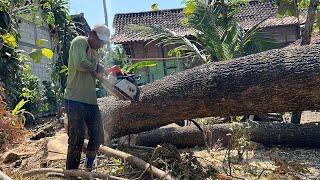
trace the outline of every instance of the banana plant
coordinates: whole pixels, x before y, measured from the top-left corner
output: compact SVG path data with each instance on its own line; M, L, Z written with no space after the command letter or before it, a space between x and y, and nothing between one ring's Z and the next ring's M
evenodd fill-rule
M26 114L30 115L34 120L34 115L26 110L27 109L22 109L22 108L25 104L29 102L27 99L27 101L23 99L15 106L16 107L12 110L11 114L18 119L18 122L19 123L21 124L21 127L23 127L25 123L26 119L25 114ZM11 123L13 123L12 125L16 126L18 125L14 123L17 123L16 121L12 121Z

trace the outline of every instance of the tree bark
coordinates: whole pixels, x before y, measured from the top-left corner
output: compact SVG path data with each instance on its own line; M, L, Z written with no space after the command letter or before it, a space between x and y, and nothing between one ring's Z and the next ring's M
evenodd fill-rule
M305 23L305 27L303 31L302 30L302 35L301 46L305 45L309 45L311 41L311 38L313 26L315 18L315 16L319 0L311 0L310 3L308 10L307 18ZM302 111L296 112L296 111L292 113L292 115L291 122L293 123L300 124Z
M99 104L104 124L104 129L111 139L129 134L151 130L180 120L207 117L222 116L220 117L248 114L262 114L276 112L284 112L310 110L320 109L320 45L310 45L292 49L277 49L239 58L232 61L220 62L205 64L164 78L153 83L148 84L140 89L140 95L136 101L122 101L112 97L99 99Z
M302 32L302 38L301 45L309 45L311 41L311 38L313 26L315 20L316 10L317 12L317 7L319 3L319 0L311 0L309 5L307 17L305 24L304 30Z
M251 140L267 146L278 145L283 145L289 147L320 147L320 125L310 124L300 124L302 125L293 124L273 123L265 122L263 123L250 123L250 125L236 123L224 124L217 124L203 127L204 132L199 131L196 127L180 127L162 128L139 134L136 139L136 145L153 147L159 144L168 143L172 144L178 147L185 147L204 146L205 142L211 146L219 141L224 148L228 143L228 137L225 135L229 133L233 134L231 128L235 129L234 127L236 126L242 129L248 127Z

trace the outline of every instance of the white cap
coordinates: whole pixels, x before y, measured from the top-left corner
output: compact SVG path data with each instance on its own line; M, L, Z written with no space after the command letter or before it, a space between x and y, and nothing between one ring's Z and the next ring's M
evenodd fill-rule
M95 25L93 29L91 30L94 31L95 31L97 35L100 40L108 42L109 40L110 32L109 28L105 25Z

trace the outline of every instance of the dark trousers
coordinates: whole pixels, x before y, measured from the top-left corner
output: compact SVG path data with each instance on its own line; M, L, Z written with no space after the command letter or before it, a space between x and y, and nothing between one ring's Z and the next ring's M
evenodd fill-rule
M81 155L84 142L85 128L86 126L88 129L89 141L87 149L87 156L89 152L90 153L95 155L100 146L104 141L104 134L101 116L98 106L69 100L65 100L65 109L67 114L68 120L68 137L69 135L68 144L68 149L67 156L66 169L78 169L80 162Z

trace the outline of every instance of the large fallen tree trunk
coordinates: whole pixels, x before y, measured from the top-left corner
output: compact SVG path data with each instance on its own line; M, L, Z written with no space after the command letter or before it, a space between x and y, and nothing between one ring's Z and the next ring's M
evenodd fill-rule
M112 138L134 133L150 130L167 124L181 120L205 117L239 115L246 114L262 114L272 112L300 111L307 110L320 109L320 44L300 47L295 49L279 49L239 58L233 61L212 63L199 66L176 74L172 76L168 76L160 80L142 87L137 101L133 102L127 101L120 101L113 97L100 99L99 103L104 123L104 127L108 135Z
M227 146L229 137L227 135L228 133L235 134L238 136L242 133L247 136L246 132L240 132L248 126L250 140L269 146L276 145L284 145L288 147L320 147L320 125L314 124L295 124L273 123L265 122L263 123L258 123L242 124L238 123L220 124L209 125L204 127L205 131L201 132L197 127L178 127L162 128L148 132L140 133L136 139L136 144L144 146L155 146L159 144L168 143L172 144L178 147L186 147L203 146L206 144L212 145L216 143L221 143L222 146Z

